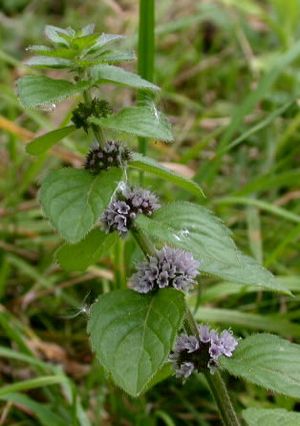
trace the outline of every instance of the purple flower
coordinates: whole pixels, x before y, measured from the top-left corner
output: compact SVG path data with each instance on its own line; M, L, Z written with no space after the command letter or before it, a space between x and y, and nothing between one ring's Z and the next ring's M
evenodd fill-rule
M156 210L160 207L158 199L156 195L150 191L142 188L130 188L126 189L124 194L128 203L130 204L132 209L136 214L141 213L145 214L149 216Z
M209 369L212 374L213 374L218 366L218 359L223 355L230 358L238 344L237 340L229 330L223 330L220 334L215 330L210 329L207 325L201 325L198 327L199 337L183 334L178 337L172 353L170 354L169 359L173 364L177 377L187 378L194 370L200 372Z
M184 334L179 336L176 342L175 347L175 352L187 351L189 353L195 352L199 347L200 344L198 340L195 336L191 336L185 335Z
M159 251L157 251L155 255L150 257L146 262L141 263L138 267L138 271L131 277L131 288L140 293L147 293L156 288L174 287L179 290L188 291L195 285L195 277L199 274L198 270L200 263L193 258L192 254L183 250L171 248L166 246Z
M117 231L121 236L125 236L130 228L138 213L144 214L148 216L152 214L159 206L158 199L156 195L147 190L140 188L126 188L117 195L117 199L111 202L110 204L104 212L101 218L103 224L106 231L109 232Z
M231 331L227 330L225 330L221 333L220 338L220 346L221 344L223 354L228 357L231 357L233 352L237 346L238 344L238 342L234 337Z
M131 157L131 153L129 149L121 143L114 141L107 141L103 147L101 147L97 144L93 146L87 155L85 163L85 168L93 174L97 174L112 167L121 167L125 165L129 161Z
M183 362L180 366L176 371L176 377L185 379L187 378L191 375L195 368L194 364L191 362Z
M210 332L210 330L208 326L206 325L201 325L197 327L199 332L200 341L204 343L208 343L209 342L211 337Z

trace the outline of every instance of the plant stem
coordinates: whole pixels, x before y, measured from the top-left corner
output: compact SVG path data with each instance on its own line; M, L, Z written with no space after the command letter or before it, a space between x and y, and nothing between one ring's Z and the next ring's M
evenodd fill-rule
M140 0L139 13L139 24L138 47L138 72L141 77L152 82L154 75L154 58L155 42L154 38L155 20L155 0ZM139 152L145 155L147 150L147 142L146 138L139 138ZM145 100L149 95L144 91L140 91L137 98L141 101ZM143 173L140 171L140 184L143 184Z
M131 232L135 239L138 244L142 250L145 256L147 257L151 256L155 254L155 248L153 244L152 243L142 231L135 226L131 227Z
M126 288L125 274L124 255L124 241L120 239L116 242L114 251L115 257L114 272L115 270L115 279L117 287L118 288Z
M220 372L216 370L213 375L208 371L204 373L210 388L212 394L215 400L217 405L224 425L227 426L240 426L240 423L234 409L224 382Z
M197 324L189 308L187 306L186 313L186 317L184 323L185 328L188 334L190 334L194 335L198 337L199 336Z

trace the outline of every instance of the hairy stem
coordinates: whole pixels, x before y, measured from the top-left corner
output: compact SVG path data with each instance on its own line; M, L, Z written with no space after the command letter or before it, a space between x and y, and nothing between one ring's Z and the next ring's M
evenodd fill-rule
M151 241L150 241L144 233L144 232L140 230L136 225L131 228L131 232L135 239L138 244L142 250L145 256L147 257L151 256L155 254L155 248Z
M204 373L210 388L212 394L215 400L219 410L222 421L225 426L240 426L240 423L236 414L226 387L221 374L218 370L213 375L208 371Z
M115 256L115 266L114 264L115 278L117 288L126 288L125 272L124 257L124 242L122 239L118 239L117 243L116 241L114 252Z
M198 337L199 336L197 324L189 308L187 306L186 311L186 316L184 322L184 326L188 334L194 335Z

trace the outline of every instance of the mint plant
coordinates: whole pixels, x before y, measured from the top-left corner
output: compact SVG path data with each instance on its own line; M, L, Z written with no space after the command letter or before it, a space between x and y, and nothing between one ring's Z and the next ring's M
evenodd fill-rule
M86 157L82 159L82 167L76 168L67 167L52 171L43 181L38 198L45 216L64 240L54 257L65 271L83 270L109 254L112 246L133 238L141 263L127 266L131 274L116 282L109 292L101 293L90 309L87 330L96 356L115 384L132 396L137 397L167 376L174 374L185 380L192 374L204 374L217 403L224 425L239 425L239 418L231 402L222 375L224 371L276 392L293 397L300 398L300 347L273 335L259 334L240 339L229 330L218 331L197 323L197 311L192 315L188 293L201 284L202 275L207 274L242 285L251 285L265 290L290 294L276 278L253 259L243 254L235 245L229 231L220 219L202 205L203 192L196 183L172 171L126 145L122 139L123 134L130 135L133 141L138 137L171 143L174 139L168 119L155 105L154 98L159 89L156 85L120 67L119 63L136 59L133 52L119 49L123 36L94 33L94 25L89 25L78 31L47 26L44 32L50 45L31 46L27 50L34 55L26 62L36 73L18 79L17 86L19 99L25 108L40 108L50 111L56 103L72 96L80 97L79 103L70 113L70 124L38 137L27 145L27 152L34 156L43 154L61 140L79 131L86 141ZM151 174L180 187L195 198L197 202L177 201L166 204L162 193L160 199L149 188L136 186L136 172ZM113 105L98 95L105 84L128 87L143 92L135 105L124 107ZM59 79L37 74L38 69L62 69L69 78ZM250 408L244 415L247 422L251 415ZM90 144L87 134L93 134L94 142ZM271 417L275 423L276 413L272 412Z

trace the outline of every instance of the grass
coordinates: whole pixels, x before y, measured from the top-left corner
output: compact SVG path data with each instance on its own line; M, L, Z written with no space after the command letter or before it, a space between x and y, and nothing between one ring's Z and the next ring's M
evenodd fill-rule
M160 107L171 117L176 141L171 147L142 141L153 157L194 176L204 189L206 197L202 202L217 213L233 231L237 244L272 270L293 293L293 298L258 292L251 288L225 283L203 276L200 293L191 300L192 305L199 303L198 318L216 325L230 325L240 337L259 331L274 332L299 343L300 292L299 245L300 230L299 155L299 60L300 6L297 1L219 0L204 2L166 0L157 3L155 32L156 36L154 79L162 88ZM52 114L22 109L17 100L14 88L15 78L24 73L25 46L39 43L44 23L78 27L95 20L98 31L129 34L128 44L138 49L140 70L153 59L153 46L146 53L145 44L137 46L138 16L137 1L40 2L15 0L2 2L0 38L0 219L0 425L150 425L218 425L219 421L215 406L201 377L191 378L184 387L171 377L137 400L129 398L111 384L91 354L86 334L86 318L81 307L87 295L89 304L101 292L113 287L113 265L108 257L84 273L65 274L51 259L60 242L59 238L42 216L36 198L39 184L48 171L62 164L77 164L91 142L75 136L66 141L48 157L33 159L24 150L25 143L34 135L68 121L69 102L62 103ZM297 410L297 401L273 395L252 385L228 378L233 398L238 407L279 407ZM145 173L144 184L164 195L165 200L193 199L190 194ZM117 248L113 258L127 274L132 256L132 241L128 240L125 245ZM108 90L105 96L112 96L117 106L132 102L130 91L122 90L112 92ZM151 66L146 65L145 77L152 79ZM150 16L145 9L143 17L149 25ZM137 141L128 139L136 147ZM124 280L124 273L116 279Z

